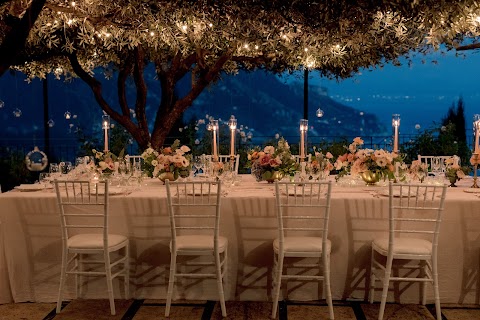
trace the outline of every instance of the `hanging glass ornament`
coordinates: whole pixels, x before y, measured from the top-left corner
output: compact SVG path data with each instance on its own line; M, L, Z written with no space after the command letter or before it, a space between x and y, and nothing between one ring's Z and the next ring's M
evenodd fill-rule
M68 111L67 110L64 114L65 119L69 120L69 118L70 120L72 116L70 112Z
M18 108L16 108L13 112L14 117L18 118L22 115L22 111Z
M318 108L316 112L316 116L319 118L323 117L324 113L324 111L322 109Z
M0 100L0 109L3 108L5 104L3 100Z
M47 125L51 128L55 125L55 123L53 119L51 119L47 121Z

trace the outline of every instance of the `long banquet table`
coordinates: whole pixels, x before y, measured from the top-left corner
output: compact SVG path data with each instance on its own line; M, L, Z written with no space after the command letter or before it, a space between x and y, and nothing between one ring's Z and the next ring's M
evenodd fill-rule
M57 297L61 259L61 233L55 194L52 190L25 192L14 190L0 195L0 303L32 301L41 302L54 302ZM273 186L264 182L257 183L247 174L239 186L232 187L222 200L221 234L229 238L228 269L225 284L227 300L271 301L272 285L272 242L277 235ZM375 236L386 235L388 212L388 198L375 193L380 187L345 187L334 185L332 197L329 238L332 242L331 269L333 299L367 299L370 258L370 242ZM166 205L165 187L160 181L152 180L140 189L127 195L111 195L110 200L110 232L129 236L131 243L131 292L134 298L165 298L168 276L170 231ZM440 294L442 303L479 303L480 289L479 265L480 227L480 202L476 194L465 192L472 180L465 182L461 187L448 189L439 243L440 252L439 257ZM185 299L218 299L214 280L181 280L176 291L177 297ZM291 300L316 300L322 297L321 285L310 283L290 283L285 293ZM419 284L396 284L391 291L388 299L403 302L419 303ZM108 295L103 278L84 282L82 293L84 298L104 298ZM74 277L69 277L66 298L74 298ZM123 297L120 281L114 280L116 298ZM432 290L428 287L428 301L432 302Z

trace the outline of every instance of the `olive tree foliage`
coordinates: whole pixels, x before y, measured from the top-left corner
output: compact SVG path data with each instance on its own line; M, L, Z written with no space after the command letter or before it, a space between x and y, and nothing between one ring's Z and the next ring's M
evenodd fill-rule
M122 0L48 0L30 31L24 50L17 53L14 67L31 77L45 78L48 73L53 73L59 77L80 77L89 85L100 107L131 134L143 149L150 143L155 149L162 145L174 123L208 85L219 78L222 72L234 73L241 68L249 70L260 68L274 72L283 72L306 68L317 70L324 76L331 78L346 78L364 68L381 65L388 62L399 64L398 58L413 53L427 53L443 44L448 49L465 44L464 37L476 39L480 31L479 23L480 8L476 1L408 0L370 1L325 0L270 1L256 0L189 1L185 0L126 1ZM143 71L150 62L155 65L161 96L155 119L148 119L145 112L147 89ZM100 79L102 67L105 75L110 76L113 69L118 73L118 105L111 105L104 98ZM176 84L187 75L192 77L190 91L178 98L174 93ZM136 98L131 106L127 101L127 82L133 78ZM7 17L8 5L0 3L0 17Z

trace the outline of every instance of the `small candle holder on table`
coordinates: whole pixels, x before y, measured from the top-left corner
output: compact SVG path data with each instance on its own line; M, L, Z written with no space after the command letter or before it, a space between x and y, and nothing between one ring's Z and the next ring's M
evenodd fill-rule
M228 124L231 133L230 148L230 168L232 172L234 172L235 164L235 137L237 124L237 120L233 114L230 118Z
M474 171L473 184L470 188L479 188L478 184L477 183L477 172L478 166L480 159L480 150L479 146L480 128L480 114L475 114L473 117L473 127L475 139L474 140L474 151L470 160L470 162L474 167Z

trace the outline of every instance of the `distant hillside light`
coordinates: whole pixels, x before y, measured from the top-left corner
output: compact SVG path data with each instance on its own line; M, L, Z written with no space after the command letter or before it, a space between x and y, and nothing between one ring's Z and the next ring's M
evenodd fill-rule
M324 113L324 111L320 108L319 107L316 111L316 116L319 118L323 117Z

